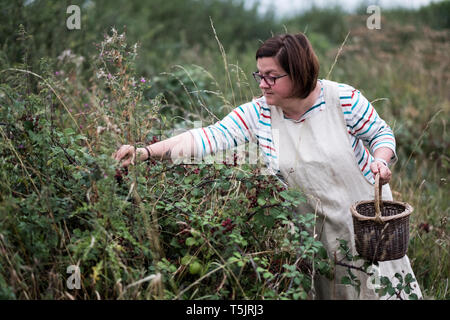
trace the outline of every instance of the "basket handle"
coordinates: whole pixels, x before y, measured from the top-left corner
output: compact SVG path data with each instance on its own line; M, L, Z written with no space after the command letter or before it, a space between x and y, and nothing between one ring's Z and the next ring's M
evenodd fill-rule
M382 219L381 218L382 198L382 186L380 183L380 174L376 172L375 179L375 198L374 202L375 206L375 221L379 223L383 223Z

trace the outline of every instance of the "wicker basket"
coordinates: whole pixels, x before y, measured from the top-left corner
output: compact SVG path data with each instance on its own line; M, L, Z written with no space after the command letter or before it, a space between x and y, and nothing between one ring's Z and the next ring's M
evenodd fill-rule
M382 201L382 186L379 182L379 173L375 178L375 197L374 201L362 201L355 204L351 207L354 227L356 249L360 256L372 262L379 261L395 260L403 257L407 252L409 240L409 217L413 209L408 203L393 201Z

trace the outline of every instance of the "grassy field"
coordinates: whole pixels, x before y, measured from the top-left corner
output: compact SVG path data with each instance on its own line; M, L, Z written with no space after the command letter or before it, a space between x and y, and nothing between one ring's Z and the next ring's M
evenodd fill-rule
M17 22L3 25L16 27L14 40L5 37L0 56L0 299L311 299L311 276L316 273L330 274L333 262L323 255L322 245L302 230L313 226L313 216L296 217L291 209L303 198L298 192L285 190L276 180L258 174L259 167L235 164L232 151L224 165L179 165L168 161L139 164L126 171L118 169L110 156L121 144L148 144L193 127L198 120L204 125L215 122L236 106L260 94L250 75L255 68L254 53L259 43L258 37L270 37L270 30L246 43L233 44L233 30L221 18L204 19L198 30L208 30L200 40L189 34L171 42L157 41L162 35L157 24L153 25L152 34L139 35L139 23L127 33L121 28L113 29L111 20L101 21L108 34L102 35L99 27L83 35L85 42L77 42L73 33L68 36L74 44L53 44L72 51L46 51L35 43L43 34L24 14L25 27L19 27ZM305 31L316 49L321 63L321 77L349 84L360 90L374 105L382 118L393 128L397 141L398 162L393 168L392 188L395 200L408 202L415 208L411 217L409 255L418 281L426 299L449 299L450 258L448 177L449 167L449 140L447 127L450 109L449 81L450 77L450 30L423 21L418 23L413 13L394 11L382 15L380 31L366 28L367 15L347 14L318 10L277 24L268 18L255 28L272 23L277 32ZM69 289L66 283L69 265L77 265L81 271L80 289ZM334 21L332 36L327 34L326 22ZM322 22L316 25L309 20L312 15ZM418 12L425 18L428 10Z

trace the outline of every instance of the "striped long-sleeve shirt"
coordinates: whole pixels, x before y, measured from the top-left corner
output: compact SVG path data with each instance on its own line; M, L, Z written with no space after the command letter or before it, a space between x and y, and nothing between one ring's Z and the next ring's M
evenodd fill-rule
M210 126L190 130L194 138L197 157L201 157L222 150L232 148L252 140L257 143L265 156L266 164L269 168L273 169L274 173L279 173L277 152L273 143L273 134L271 124L271 114L269 106L264 102L266 98L262 97L237 107L233 110L223 119ZM396 142L392 130L378 114L370 102L362 95L360 91L346 84L338 84L339 89L340 101L350 140L357 164L368 181L374 184L374 178L370 170L370 164L374 161L373 154L378 148L385 147L390 148L394 154L389 163L393 163L398 160L395 152ZM326 107L322 86L321 93L314 104L297 122L307 121L313 115Z

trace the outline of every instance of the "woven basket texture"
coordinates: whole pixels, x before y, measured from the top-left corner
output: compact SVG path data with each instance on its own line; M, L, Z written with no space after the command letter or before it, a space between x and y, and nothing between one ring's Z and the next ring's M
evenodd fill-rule
M353 219L355 238L355 246L359 255L368 260L374 262L400 259L406 254L409 242L409 217L414 209L407 203L395 201L382 201L382 186L380 183L379 173L375 178L375 199L372 201L361 201L350 207Z
M392 218L382 223L377 222L374 220L367 220L358 216L371 217L375 217L375 206L373 201L363 201L351 208L360 215L353 214L353 220L355 236L355 244L357 252L363 257L370 261L384 261L402 258L407 252L409 240L409 215L411 211L410 206L404 203L387 201L383 201L380 207L382 220L385 216ZM397 219L396 216L402 216Z

